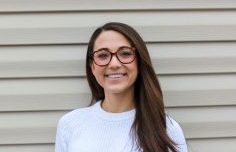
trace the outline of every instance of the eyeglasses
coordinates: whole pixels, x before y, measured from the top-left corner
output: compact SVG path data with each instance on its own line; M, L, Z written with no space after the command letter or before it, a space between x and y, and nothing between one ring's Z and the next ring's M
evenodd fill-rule
M123 46L119 48L118 49L115 53L110 52L108 48L102 48L98 50L93 52L91 56L96 65L103 66L105 66L109 64L111 60L113 55L115 55L119 61L123 64L128 64L134 61L135 57L135 48L133 47Z

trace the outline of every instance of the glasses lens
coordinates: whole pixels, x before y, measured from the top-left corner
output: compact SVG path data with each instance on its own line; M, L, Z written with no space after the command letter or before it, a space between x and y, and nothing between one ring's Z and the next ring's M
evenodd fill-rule
M125 63L129 63L133 61L135 57L135 53L132 48L126 47L124 47L120 49L117 53L117 57L119 58L120 62L127 64Z
M111 53L109 51L105 50L100 50L96 52L95 52L93 56L94 62L99 65L105 65L109 63L111 57Z

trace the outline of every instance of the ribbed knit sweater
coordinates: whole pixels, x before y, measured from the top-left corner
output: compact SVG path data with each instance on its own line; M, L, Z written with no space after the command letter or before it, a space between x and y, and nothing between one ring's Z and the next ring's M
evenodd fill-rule
M132 135L131 128L135 115L135 109L126 112L118 113L111 113L104 111L101 107L101 103L100 101L92 106L75 110L68 113L61 118L58 124L57 131L55 148L55 152L141 152L136 144L135 140ZM178 124L175 120L168 116L166 120L167 122L167 133L178 145L180 152L187 152L187 148L184 136L182 130Z

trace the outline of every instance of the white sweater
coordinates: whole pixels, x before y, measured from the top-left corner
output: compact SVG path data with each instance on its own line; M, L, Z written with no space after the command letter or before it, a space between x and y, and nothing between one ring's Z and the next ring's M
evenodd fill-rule
M135 143L130 132L131 127L135 116L135 109L126 112L118 113L110 113L103 110L100 105L101 102L98 102L92 106L84 108L78 109L68 113L61 118L58 124L55 148L55 152L141 152L141 150L138 150L138 146ZM177 143L179 148L179 152L187 152L187 148L184 136L182 130L176 121L169 117L167 117L167 131L169 136Z

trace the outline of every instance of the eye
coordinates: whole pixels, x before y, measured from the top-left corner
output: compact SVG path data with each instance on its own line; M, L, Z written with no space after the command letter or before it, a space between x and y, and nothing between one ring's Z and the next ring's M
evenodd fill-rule
M120 54L118 55L124 58L127 58L133 56L134 54L134 53L131 49L127 48L124 48L120 50L118 54Z
M102 60L108 59L110 57L110 53L109 53L106 51L99 51L98 53L97 51L94 55L95 58Z

